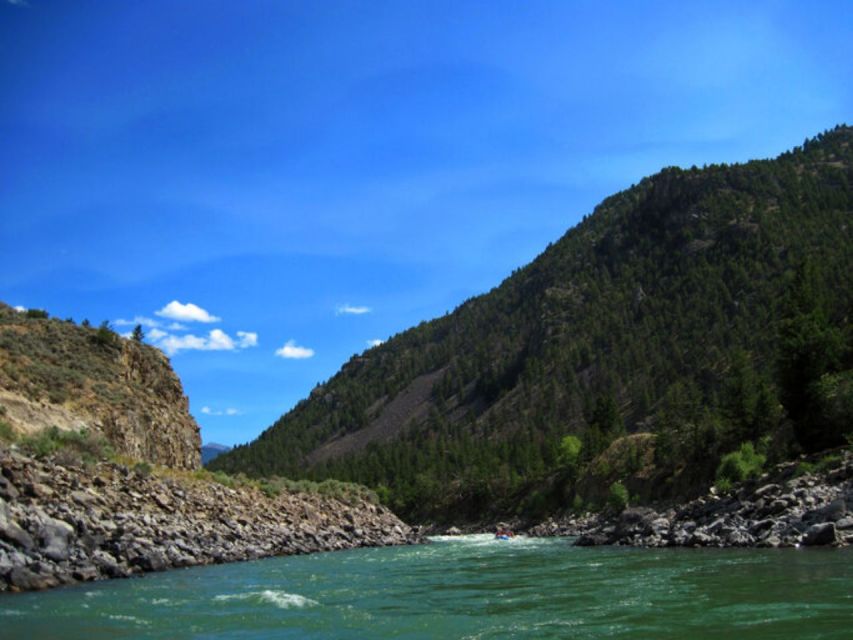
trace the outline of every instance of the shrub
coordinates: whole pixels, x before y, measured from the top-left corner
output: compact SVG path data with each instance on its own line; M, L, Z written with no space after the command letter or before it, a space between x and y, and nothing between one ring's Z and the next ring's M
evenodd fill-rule
M618 511L622 511L628 506L629 498L629 494L626 488L622 483L617 481L610 485L608 499L608 504Z
M118 336L111 328L108 321L103 321L95 333L92 337L92 341L99 346L110 347L116 345L118 342Z
M26 436L22 442L22 447L34 456L40 458L45 457L55 452L59 447L59 429L56 427L51 427L30 435Z
M582 441L577 437L572 435L568 435L563 437L560 443L559 456L559 460L562 465L569 467L574 467L578 460L582 447Z
M229 488L233 488L235 486L235 482L233 478L226 473L222 471L217 471L213 473L212 478L213 481Z
M80 467L84 462L83 457L77 449L69 448L64 448L58 450L54 455L55 462L64 467Z
M260 481L260 490L269 498L274 498L281 494L281 486L275 483L267 481Z
M715 484L716 488L720 493L727 494L731 492L733 488L733 483L729 480L725 478L717 480Z
M812 474L815 472L815 464L811 463L803 461L803 462L798 463L794 473L795 477Z
M17 441L17 435L8 422L0 420L0 441L11 443Z
M840 464L842 460L841 454L829 454L820 459L815 466L815 471L819 473L825 473L829 471Z
M752 442L742 443L738 451L724 455L716 473L716 479L718 486L721 481L727 481L732 484L759 476L766 461L766 457L756 452Z
M149 463L142 461L144 462L139 462L134 465L133 468L134 473L139 476L144 478L150 476L152 472L152 467Z
M583 511L584 506L584 502L581 496L576 494L574 498L572 503L572 507L575 512L579 512Z
M100 435L85 429L79 431L62 431L55 426L26 437L21 443L24 448L36 457L43 458L63 450L70 450L76 453L75 461L78 458L84 462L91 462L106 459L113 455L113 451L108 441ZM71 460L71 454L68 454L64 459Z
M26 312L26 317L32 319L46 319L50 316L47 311L39 309L28 309Z
M384 485L381 485L376 488L375 493L377 497L378 502L386 506L391 504L392 498L392 493L391 489Z

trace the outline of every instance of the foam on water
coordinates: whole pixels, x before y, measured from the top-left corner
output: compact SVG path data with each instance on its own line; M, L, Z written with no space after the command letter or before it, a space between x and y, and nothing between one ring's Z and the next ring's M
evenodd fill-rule
M250 592L239 594L228 594L218 595L214 597L214 601L254 601L271 604L282 609L299 608L315 606L320 604L316 601L298 594L293 594L282 591L268 590L262 591Z
M145 626L149 626L151 624L149 621L141 619L135 616L130 615L114 614L108 614L107 617L112 620L124 622L130 622L134 624Z
M507 540L495 538L494 534L488 533L472 534L452 536L430 536L430 541L437 543L451 543L462 546L463 544L466 548L475 547L513 548L524 547L536 547L542 544L541 539L519 535Z

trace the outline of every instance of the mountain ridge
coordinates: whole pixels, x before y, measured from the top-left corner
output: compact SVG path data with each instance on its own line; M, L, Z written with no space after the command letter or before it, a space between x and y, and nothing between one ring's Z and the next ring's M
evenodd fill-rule
M570 434L583 440L583 462L588 463L623 433L652 431L674 447L670 459L698 454L696 437L666 423L677 408L682 422L701 422L715 446L680 483L689 488L711 477L721 455L748 437L746 426L735 436L723 406L728 377L740 354L745 354L744 375L754 375L767 398L778 393L779 332L785 296L802 265L820 255L816 289L835 288L835 298L823 294L824 315L843 328L849 309L851 258L849 216L851 209L851 128L841 125L772 160L684 169L670 167L605 200L528 265L517 270L493 290L462 303L453 313L421 324L354 358L254 441L219 458L212 466L230 471L354 480L385 490L395 509L418 520L450 513L477 514L503 500L510 509L536 507L517 503L520 491L528 502L559 501L559 496L538 497L529 487L560 471L560 440ZM792 429L782 412L774 424L757 428L762 437ZM702 415L701 406L712 408L714 419Z

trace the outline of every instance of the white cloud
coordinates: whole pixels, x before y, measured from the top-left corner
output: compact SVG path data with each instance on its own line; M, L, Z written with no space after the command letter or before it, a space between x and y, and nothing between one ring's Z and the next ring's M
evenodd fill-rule
M372 347L376 347L384 343L384 340L378 339L372 339L367 341L367 345L372 348Z
M158 316L180 321L209 323L218 322L222 319L212 315L204 309L192 303L183 304L174 299L160 310L154 313Z
M173 355L181 351L190 350L211 351L234 350L235 346L233 341L229 336L219 329L214 329L205 337L201 337L190 334L179 336L167 334L163 337L157 338L155 344L165 351L168 355Z
M308 348L296 345L294 340L289 340L284 346L275 351L275 355L288 359L304 359L313 357L315 353L313 349Z
M232 350L235 348L235 344L231 337L226 334L225 332L220 329L212 329L209 334L207 350Z
M20 305L16 305L14 308L17 312L22 313L27 311L28 310L24 307Z
M243 348L254 347L258 345L258 334L255 332L237 331L236 334L238 338L238 347Z
M234 408L227 408L224 410L214 410L208 406L203 406L200 410L202 414L213 416L234 416L242 414L238 409Z
M148 331L147 336L150 341L157 341L169 335L168 333L157 328L153 328Z
M365 306L356 306L348 304L340 305L336 308L336 315L340 315L344 314L351 315L360 315L369 313L373 310L369 307Z
M144 327L151 328L159 327L161 323L156 320L141 316L135 316L132 320L120 319L115 320L113 324L116 326L133 326L140 325Z
M205 337L200 337L190 334L182 336L168 335L155 343L169 355L173 355L183 350L208 350L208 341Z
M173 322L166 327L168 330L175 331L180 331L185 330L188 328L187 326L177 322Z

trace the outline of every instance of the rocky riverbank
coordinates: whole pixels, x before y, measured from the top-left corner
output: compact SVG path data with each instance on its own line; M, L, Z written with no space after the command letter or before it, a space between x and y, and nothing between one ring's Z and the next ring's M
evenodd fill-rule
M283 493L272 498L252 487L232 488L177 472L167 476L151 475L144 465L137 469L104 461L88 468L35 459L16 450L0 447L0 591L22 591L189 566L369 546L409 544L421 541L416 533L385 508L354 494L337 497L312 493Z
M633 507L616 514L611 512L552 520L529 529L529 534L539 536L567 535L578 536L575 544L582 546L605 545L626 545L648 547L752 547L845 546L853 544L853 451L842 451L821 473L803 473L803 468L796 463L782 465L759 479L744 484L732 495L719 495L714 491L686 504L665 509Z

